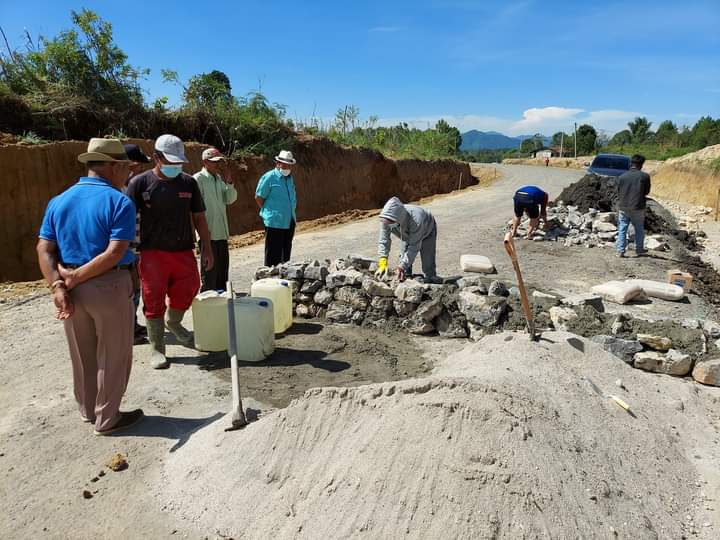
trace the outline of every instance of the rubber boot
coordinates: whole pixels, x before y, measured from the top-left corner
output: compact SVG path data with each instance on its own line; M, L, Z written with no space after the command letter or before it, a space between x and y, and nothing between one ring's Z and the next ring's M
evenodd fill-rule
M190 345L193 341L193 334L183 327L181 323L185 313L185 310L176 310L168 307L167 313L166 328L184 345Z
M157 318L153 319L147 319L146 322L148 337L152 349L151 360L151 365L153 369L165 369L169 367L169 363L165 355L164 322L162 318Z

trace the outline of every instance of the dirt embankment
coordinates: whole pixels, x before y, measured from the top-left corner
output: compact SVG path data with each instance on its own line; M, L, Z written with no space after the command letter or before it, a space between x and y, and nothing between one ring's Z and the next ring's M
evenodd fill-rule
M714 145L693 153L674 159L668 160L656 170L652 178L652 195L669 200L715 208L720 190L720 172L717 167L713 167L713 161L720 160L720 145Z
M390 196L397 196L406 202L427 196L448 192L477 183L467 164L449 160L429 162L418 160L391 160L374 151L340 147L324 139L305 139L296 144L293 150L299 160L295 176L298 195L298 220L310 220L354 210L366 210L380 207ZM34 247L39 227L48 201L74 183L85 171L75 156L85 151L87 142L66 141L33 146L13 144L0 145L0 168L3 172L2 204L4 209L0 214L0 245L7 259L0 269L0 280L25 281L40 278ZM253 157L243 161L248 170L241 169L239 161L232 164L239 199L228 208L230 231L234 236L263 228L254 199L255 187L260 176L273 166L271 158ZM201 153L205 145L191 143L185 146L190 163L185 169L192 174L201 168ZM152 141L133 140L148 153L152 150Z

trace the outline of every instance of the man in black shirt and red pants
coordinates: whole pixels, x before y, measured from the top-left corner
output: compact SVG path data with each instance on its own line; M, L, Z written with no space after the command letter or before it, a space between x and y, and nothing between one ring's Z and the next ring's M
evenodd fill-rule
M164 327L170 330L181 343L188 345L194 340L191 333L181 325L182 320L200 286L200 277L193 249L195 244L193 227L199 232L202 247L201 260L204 269L210 270L214 263L204 204L198 185L193 177L182 172L182 164L187 162L182 141L178 137L171 135L162 135L155 142L154 152L155 168L132 178L126 193L134 202L141 215L140 226L140 274L142 282L142 293L149 340L153 348L152 365L156 370L169 367L165 354ZM167 320L164 320L167 305Z

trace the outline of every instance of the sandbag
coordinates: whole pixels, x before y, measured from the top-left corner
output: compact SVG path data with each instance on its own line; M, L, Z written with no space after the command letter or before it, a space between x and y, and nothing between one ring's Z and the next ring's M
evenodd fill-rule
M645 292L647 296L672 301L678 301L683 299L685 295L683 287L674 284L649 280L634 279L624 281L626 282L640 286Z
M460 264L463 272L490 273L494 273L495 267L488 257L479 255L465 254L460 257Z
M600 296L605 300L619 304L625 304L636 299L640 299L645 297L644 291L642 287L634 283L623 282L619 281L611 281L598 285L591 287L592 292Z

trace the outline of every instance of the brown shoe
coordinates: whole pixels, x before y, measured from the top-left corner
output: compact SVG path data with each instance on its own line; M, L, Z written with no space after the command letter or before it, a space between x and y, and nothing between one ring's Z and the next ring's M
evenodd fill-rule
M95 435L102 436L108 435L131 427L138 423L144 416L142 409L137 409L127 412L120 412L120 418L114 426L108 429L100 431L96 430L94 432Z

